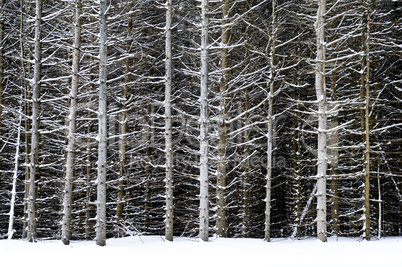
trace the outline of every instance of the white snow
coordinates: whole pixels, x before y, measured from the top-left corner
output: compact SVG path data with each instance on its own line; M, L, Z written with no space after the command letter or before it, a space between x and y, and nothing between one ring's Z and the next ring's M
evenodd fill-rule
M77 266L132 266L191 267L228 266L232 267L293 266L301 267L318 265L344 267L351 266L355 267L362 266L402 266L402 237L390 237L375 241L359 241L359 239L343 238L329 238L327 243L323 243L313 238L302 240L280 239L273 239L269 244L261 239L235 239L211 238L209 242L202 242L197 239L183 238L175 238L173 242L164 241L161 236L136 236L118 239L108 239L105 247L96 246L95 241L74 241L68 246L63 245L60 241L39 241L33 244L22 240L0 240L0 255L3 266L19 266L42 267L62 265Z

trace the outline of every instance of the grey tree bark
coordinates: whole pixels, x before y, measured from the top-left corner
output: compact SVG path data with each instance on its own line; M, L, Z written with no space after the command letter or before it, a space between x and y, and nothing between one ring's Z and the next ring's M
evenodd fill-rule
M37 236L36 205L36 200L37 192L36 186L39 164L39 139L40 105L40 98L42 63L41 38L42 32L42 0L36 0L35 13L35 34L34 57L34 73L32 89L32 109L31 140L30 161L29 165L30 169L28 203L28 214L27 237L28 242L34 242Z
M331 119L331 136L330 141L331 149L330 153L331 179L331 215L332 227L333 235L338 236L340 232L339 215L339 191L338 170L339 154L338 150L339 140L338 119L339 108L335 105L333 115ZM332 99L337 106L337 88L336 81L338 77L335 70L334 70L331 76Z
M23 32L24 34L24 12L21 12L20 17L20 32L19 36L20 54L20 63L22 71L22 75L21 79L22 85L24 92L24 114L25 118L24 122L25 134L25 151L30 151L30 143L31 139L30 128L30 123L29 118L31 118L31 114L29 104L31 100L30 86L29 82L25 80L27 76L24 59L24 46L25 42ZM25 153L25 175L24 209L24 213L23 232L22 236L25 240L27 238L28 220L28 201L29 197L30 165L30 157L29 153ZM24 0L20 0L20 7L24 6Z
M14 161L14 167L12 181L11 199L10 201L9 222L8 228L7 239L11 240L15 231L14 226L15 212L15 208L17 192L17 188L18 168L19 164L20 148L21 125L22 119L22 109L20 112L18 126L16 143L16 147Z
M4 87L3 89L4 75L4 53L3 42L4 42L3 38L5 37L4 26L4 19L6 15L5 13L4 4L4 0L1 0L0 3L0 43L1 41L0 50L0 129L3 127L1 127L3 122L2 118L3 114L3 93ZM2 148L2 143L0 140L0 145ZM0 163L0 170L1 168L1 161ZM1 155L1 150L0 152L0 157Z
M106 246L106 179L107 151L107 76L107 15L108 5L107 0L100 0L100 34L99 57L99 102L98 119L99 123L98 136L98 164L97 168L98 172L97 183L97 203L96 244L100 246Z
M270 62L269 87L268 106L268 122L267 145L268 143L267 152L267 165L266 188L266 193L265 224L265 241L270 242L270 235L271 213L271 186L272 178L273 156L273 109L274 97L275 63L276 35L277 30L276 23L276 1L274 0L272 2L272 31L271 36L272 40L270 46L270 56L269 54Z
M174 214L173 201L173 158L172 135L172 109L171 105L172 83L172 19L173 11L172 0L167 0L166 5L167 8L166 13L166 25L165 48L165 69L166 73L165 82L165 154L166 160L165 167L166 179L165 183L166 189L166 207L165 230L165 236L166 240L173 241L173 218Z
M201 81L200 88L201 92L200 101L200 179L200 213L199 217L200 223L199 236L201 240L208 241L209 231L209 201L208 188L209 184L208 169L208 26L209 22L208 15L208 0L202 0L201 3L201 72Z
M129 98L130 66L131 62L129 56L125 60L125 82L123 94L123 100L121 124L120 150L120 173L119 184L117 209L116 213L117 221L117 226L118 228L121 220L124 207L124 197L125 183L127 178L126 169L126 160L127 134L127 130L128 106ZM133 15L130 15L128 21L127 38L126 51L129 55L132 43L133 25ZM129 10L132 10L135 1L130 1ZM120 234L120 230L117 230L117 236L121 235Z
M228 18L227 18L230 6L229 0L224 0L222 7L222 24L221 41L222 47L220 55L221 64L220 65L221 70L220 93L220 100L218 128L219 139L218 144L217 180L216 199L217 210L216 213L216 232L218 236L225 237L227 232L226 213L226 176L227 156L226 152L227 146L227 129L226 122L228 115L228 86L229 80L228 57L228 50L227 46L229 41L230 31Z
M77 106L77 100L79 81L79 75L80 67L79 69L81 41L81 13L82 11L81 0L76 0L74 8L75 13L73 54L72 65L72 81L70 95L70 104L68 121L67 146L67 157L66 159L64 192L63 202L61 238L62 242L66 245L70 244L71 234L71 214L72 210L73 188L75 161L76 130Z
M369 3L365 3L366 7L366 12L365 16L367 17L366 25L364 25L367 33L363 34L364 61L362 68L363 77L362 80L362 91L365 90L364 99L364 125L363 142L365 146L364 159L364 176L365 174L364 181L364 223L363 228L364 232L363 235L366 240L370 240L371 236L370 221L370 21L370 14Z
M318 0L317 20L315 24L316 38L317 51L315 75L315 84L318 107L318 134L317 163L317 238L323 242L327 242L326 203L326 183L327 161L327 108L325 72L325 56L326 52L325 37L325 22L326 0Z

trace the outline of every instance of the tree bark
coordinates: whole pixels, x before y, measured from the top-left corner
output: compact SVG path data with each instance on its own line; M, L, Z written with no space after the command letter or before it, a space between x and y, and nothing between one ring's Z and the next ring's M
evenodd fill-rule
M361 3L364 9L363 15L362 36L362 49L364 53L361 64L361 78L360 99L361 103L360 108L360 114L362 134L362 140L365 148L364 153L364 191L364 210L363 219L363 236L366 240L370 240L370 165L370 127L369 123L370 87L370 49L369 45L370 37L370 20L369 7L365 0Z
M72 80L70 96L70 106L68 122L67 147L67 155L65 171L65 179L63 205L63 212L61 236L62 242L66 245L70 244L71 234L71 214L72 210L73 188L75 161L76 128L77 108L77 100L79 81L79 75L80 67L79 69L81 40L81 13L82 11L81 0L76 0L74 10L75 14L74 33L73 58L72 61Z
M18 125L16 144L15 156L12 183L11 198L10 202L9 221L7 239L11 240L15 231L14 229L15 209L17 190L18 166L19 166L20 142L21 129L22 115L22 110L18 113L20 113Z
M338 125L338 107L334 107L334 114L331 120L331 142L330 140L331 148L330 158L331 174L331 220L333 235L338 236L340 232L339 217L339 195L338 188L339 184L338 179L338 167L339 157L338 148L339 130L337 129ZM337 78L337 74L334 69L331 77L332 99L337 106L337 86L336 82Z
M326 93L325 70L325 55L326 51L325 42L325 20L326 0L318 0L317 20L315 25L317 48L317 60L315 72L315 81L316 93L318 104L318 129L317 168L317 238L323 242L327 242L326 208L326 182L327 160L327 148L326 144L327 140L327 106Z
M222 23L221 42L222 48L220 52L220 65L221 71L219 115L218 128L218 133L219 137L218 144L217 180L216 199L217 210L216 213L216 234L222 237L226 237L227 230L226 215L226 167L228 162L226 153L227 145L227 129L226 122L228 114L228 84L229 80L228 57L229 52L227 47L229 40L230 33L229 22L227 17L229 12L230 5L229 0L224 0L222 7Z
M99 112L98 116L99 120L98 141L99 141L98 148L98 164L97 193L97 207L96 240L96 244L100 246L106 246L106 181L107 151L107 76L107 9L108 7L107 0L100 0L100 36L99 59L99 81L100 85L99 90Z
M4 50L3 46L4 42L3 37L4 39L4 23L5 17L4 0L1 0L0 3L0 136L2 136L3 135L1 131L3 122L3 93L4 87L3 89L4 75ZM0 147L3 147L3 143L0 139ZM2 167L2 163L0 160L0 171ZM1 156L2 150L1 152L0 150L0 158ZM1 178L0 176L0 182L1 180L2 176Z
M130 65L130 59L128 56L125 60L125 82L123 94L122 112L121 125L120 150L120 173L118 195L118 201L116 209L117 225L118 229L121 220L124 207L124 197L125 183L127 178L126 169L126 163L127 129L127 121L128 113L127 106L129 99ZM127 54L129 54L132 42L133 25L133 17L131 14L128 21L128 31L126 49ZM133 1L130 1L129 10L131 11L133 7ZM121 235L120 234L120 230L117 230L117 236Z
M273 157L273 112L274 94L275 66L276 32L277 31L276 24L276 1L274 0L272 2L272 31L271 36L272 40L270 46L270 63L269 85L268 108L268 120L267 145L267 165L266 188L266 193L265 222L265 231L264 240L270 243L270 235L271 213L271 185L272 179Z
M20 45L20 62L23 76L21 80L24 92L24 113L25 117L24 121L25 133L25 166L24 197L24 210L23 233L22 235L23 239L27 239L28 221L28 206L29 192L30 170L30 154L29 156L31 138L30 129L30 123L29 118L31 118L31 114L29 104L31 101L31 91L30 84L26 80L27 75L24 60L24 44L25 42L23 33L24 31L24 12L20 12L20 33L19 37ZM24 0L20 0L20 6L23 7L24 5ZM27 71L30 72L31 68L30 66Z
M36 186L39 164L39 138L40 104L41 75L42 59L41 43L42 19L42 0L36 0L35 17L35 36L34 59L34 72L32 94L32 113L31 138L30 171L30 173L28 203L28 215L27 238L28 242L34 242L37 236L36 203L37 190Z
M200 88L201 92L200 101L200 217L199 215L200 223L199 236L201 240L208 241L209 233L209 200L208 189L209 185L208 168L208 26L209 22L208 17L208 0L202 0L201 3L201 72L201 81Z
M365 189L364 193L365 219L365 239L369 241L371 237L370 220L370 124L369 122L370 116L370 63L370 16L368 9L367 20L367 36L365 45L366 49L365 53L366 55L366 67L365 96Z
M250 113L246 111L250 110L250 87L246 87L244 93L244 100L243 111L245 112L244 117L244 127L243 140L244 144L243 149L243 173L241 174L242 182L243 197L242 201L243 207L243 216L242 237L249 237L250 233L251 208L250 205L250 193L251 189L250 176L250 143L249 145L250 137L250 132L249 128L250 122Z
M172 133L172 109L171 105L172 83L172 19L173 11L172 0L167 0L166 21L165 51L165 69L166 73L165 82L165 156L166 158L165 169L166 205L165 232L165 240L173 241L174 226L173 223L174 214L173 191L173 156Z

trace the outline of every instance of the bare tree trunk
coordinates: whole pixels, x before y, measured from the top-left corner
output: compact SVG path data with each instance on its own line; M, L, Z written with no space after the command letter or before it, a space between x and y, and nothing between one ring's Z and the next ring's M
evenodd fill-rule
M71 215L72 209L73 187L75 160L76 129L77 105L77 100L79 81L79 73L80 69L79 67L81 40L81 0L75 0L75 12L74 35L73 55L72 64L72 82L70 96L70 107L68 121L68 134L67 155L65 171L66 171L65 178L63 205L63 213L61 235L62 242L66 245L70 244L71 234Z
M369 124L370 114L370 60L370 15L369 10L367 10L367 31L365 43L365 47L366 49L365 54L366 58L365 75L365 136L365 141L364 139L365 147L365 178L364 197L365 219L364 231L365 230L364 236L366 240L370 240L371 236L370 221L370 122Z
M8 229L8 233L7 235L9 240L12 239L13 235L15 231L13 227L14 227L14 214L16 199L17 191L17 182L18 174L20 143L21 128L22 116L22 109L20 112L17 134L16 147L14 165L13 175L12 182L11 198L10 202L9 221Z
M370 144L369 109L370 77L369 79L370 71L369 45L370 35L370 17L368 7L364 0L362 4L365 10L363 13L363 21L367 23L362 25L362 49L364 53L361 63L361 77L360 100L361 101L360 108L360 114L362 134L362 140L365 146L364 157L364 207L363 236L366 240L370 240L370 203L369 199L370 193ZM365 16L367 16L367 21L364 20Z
M5 16L4 4L4 0L1 0L0 3L0 135L2 135L1 131L3 118L2 119L3 113L3 93L4 87L3 89L4 73L4 51L3 47L4 39L3 41L4 35L4 19L6 15ZM0 139L0 147L2 147L2 143ZM2 163L0 159L0 161L0 171L1 169L1 165ZM1 156L1 150L0 152L0 158ZM2 176L1 178L0 176L0 182L1 180Z
M226 176L227 156L226 152L227 146L227 128L226 124L228 108L228 84L229 80L228 59L228 50L227 46L229 41L230 31L228 18L227 18L230 6L229 0L224 0L222 7L222 22L221 43L223 47L220 54L221 66L220 65L221 70L220 95L220 100L218 128L218 133L219 137L218 144L217 180L216 199L217 210L216 213L216 232L218 236L226 237L227 230L226 215Z
M150 216L152 202L151 198L152 192L152 182L153 178L152 167L152 153L154 141L153 136L153 118L154 112L153 107L151 101L148 101L147 106L146 125L146 132L147 144L145 160L146 161L145 172L145 203L144 207L145 215L145 232L149 232L150 227L151 223L151 214ZM152 85L147 86L149 90L149 94L152 94ZM151 68L150 75L151 76L153 75L153 71Z
M98 137L99 141L98 148L98 164L97 193L97 209L96 240L96 244L100 246L106 246L106 179L107 151L107 73L107 9L108 7L107 0L100 0L100 36L99 59L99 81L100 85L99 90L99 124Z
M334 107L335 112L331 120L331 142L330 140L331 148L330 158L331 170L331 214L332 230L334 235L338 236L340 231L339 218L339 204L338 181L338 165L339 157L338 148L339 130L337 129L338 125L338 107ZM332 99L337 106L337 86L336 82L337 78L337 75L334 69L331 77Z
M125 60L125 82L123 96L123 102L121 124L120 150L120 173L118 195L118 199L116 215L117 219L117 227L118 229L121 220L124 207L124 196L125 182L127 178L126 169L126 165L127 125L127 117L128 115L127 106L129 99L129 85L130 79L129 75L130 71L130 59L127 57ZM129 54L132 42L132 32L133 17L131 14L128 21L128 31L126 49L127 54ZM133 7L133 1L130 1L129 10L131 11ZM117 230L117 236L120 236L119 230Z
M302 221L301 216L302 216L301 207L301 201L302 197L301 196L302 192L301 181L301 139L301 131L297 131L296 136L294 142L294 150L295 160L293 166L294 166L295 178L296 182L295 187L296 194L295 192L295 217L293 233L292 232L291 238L296 238L300 237L300 230ZM299 109L299 105L298 103L297 112L297 119L294 123L294 128L301 129L301 121ZM296 98L300 100L300 90L299 88L298 98Z
M31 101L30 84L26 80L27 75L24 60L24 41L23 37L24 27L24 12L21 12L20 17L20 62L23 76L21 80L24 92L24 113L25 117L24 121L25 133L25 163L24 200L24 211L23 232L22 236L25 240L27 238L28 220L28 201L29 197L30 165L30 157L29 155L31 138L30 129L30 123L29 118L31 118L31 113L29 107L29 102ZM20 2L21 8L23 5L25 0L21 0ZM29 66L28 70L32 69Z
M166 207L165 230L165 238L169 241L173 241L174 226L173 223L174 214L173 201L173 156L172 133L172 110L171 105L172 83L172 19L173 11L172 0L167 0L166 20L165 59L165 69L166 73L165 88L165 153L166 161L165 165L166 181Z
M92 161L92 155L93 151L91 142L93 141L89 138L88 143L86 149L87 156L86 159L86 189L85 212L85 236L86 240L90 240L91 238L91 232L92 224L93 224L91 220L91 211L93 206L91 204L91 189L92 183L91 179L92 175L92 169L93 165ZM89 136L92 131L93 123L89 121L87 128L87 133ZM92 114L89 110L88 113L87 118L91 118ZM93 104L90 104L90 110L94 110ZM89 99L90 103L93 103L91 98Z
M277 27L276 26L276 1L274 0L272 2L272 29L271 38L272 38L270 50L270 66L269 85L268 108L268 116L267 149L267 165L266 188L266 193L265 224L265 235L264 240L270 243L270 235L271 213L271 192L273 153L273 104L274 96L275 64L274 66L275 60L276 36Z
M247 112L250 108L250 98L249 94L251 88L247 87L244 92L244 100L243 111L245 112L244 117L244 124L243 143L244 141L243 156L243 172L241 175L242 179L243 201L243 216L242 237L249 237L250 233L251 207L250 209L250 159L250 143L249 145L250 138L250 132L249 128L250 122L250 116L249 112Z
M326 182L327 160L327 148L326 144L327 140L327 107L326 92L325 69L325 55L326 51L325 42L325 20L326 0L318 0L317 20L315 26L317 42L317 60L315 72L315 83L318 106L318 136L317 161L318 159L317 168L317 238L323 242L327 242L326 208Z
M208 170L208 26L209 22L208 17L208 0L202 0L201 3L201 43L201 80L200 113L200 219L200 223L199 236L201 240L208 241L209 233L209 200L208 189L209 185Z
M27 232L28 224L27 220L28 210L29 178L29 162L30 140L30 125L29 121L30 115L29 104L28 104L31 98L30 94L29 83L26 82L26 70L24 60L24 42L23 38L24 26L24 12L21 11L20 16L20 31L19 35L20 55L21 77L21 85L23 89L23 109L25 120L24 118L25 144L25 165L24 196L24 210L23 231L22 238L25 239L27 238ZM20 6L22 7L24 3L24 0L20 0Z
M42 7L42 0L36 0L35 19L35 30L34 73L33 83L32 102L32 114L31 139L30 170L29 190L28 201L28 215L27 238L28 242L34 242L37 236L36 205L36 198L37 194L36 189L36 185L38 173L39 157L39 132L40 110L41 68L42 58L41 60L42 53L41 49Z

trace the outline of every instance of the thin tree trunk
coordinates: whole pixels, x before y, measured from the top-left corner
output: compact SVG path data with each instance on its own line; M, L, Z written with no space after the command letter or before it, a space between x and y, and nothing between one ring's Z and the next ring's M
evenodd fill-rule
M1 131L2 127L3 115L3 93L4 87L3 89L4 73L4 48L3 50L4 44L3 46L4 40L3 41L4 35L4 19L6 15L5 16L4 4L4 0L1 0L0 3L0 134L2 137L2 133ZM0 171L2 167L1 166L2 162L0 159ZM0 147L2 147L2 142L0 139ZM1 150L0 152L0 158L1 156ZM0 182L1 180L2 176L1 178L0 176Z
M318 137L317 160L318 160L317 167L317 238L323 242L327 242L326 208L326 182L327 160L327 149L326 145L327 139L327 106L326 93L325 70L325 55L326 51L325 42L325 20L326 0L318 0L317 20L315 26L317 42L317 60L315 72L315 83L318 106Z
M86 240L90 240L91 238L92 221L91 220L91 211L93 206L91 204L91 195L92 179L91 181L93 164L92 161L92 155L93 151L91 142L93 141L89 138L88 143L86 149L87 156L86 159L86 190L85 213L85 236ZM87 128L87 132L88 136L90 135L92 131L93 123L89 121ZM87 114L88 119L89 117L90 119L92 114L89 110ZM90 110L94 109L92 104L90 104ZM89 103L93 103L91 98L90 100L89 98Z
M208 16L208 0L202 0L201 3L201 43L201 84L200 88L201 92L200 101L200 218L199 216L200 222L199 236L201 240L208 241L209 233L209 202L208 189L209 185L208 170L208 23L209 25Z
M27 238L28 220L28 206L29 192L30 170L30 154L29 156L31 138L30 129L30 123L29 118L31 118L31 114L29 106L29 102L31 101L31 91L30 84L26 80L27 75L24 60L24 46L25 40L23 39L24 25L24 12L21 11L20 16L20 53L20 61L22 72L23 77L21 78L21 82L23 87L24 93L24 113L25 117L24 121L25 133L25 170L24 193L24 209L23 232L22 236L24 240ZM22 8L24 4L24 0L20 0L20 5ZM30 73L31 67L28 68Z
M228 59L228 50L227 46L229 41L230 31L228 18L227 18L230 6L229 0L224 0L222 7L222 22L221 43L223 47L220 52L220 58L221 62L220 66L221 70L220 95L220 100L218 128L218 133L219 137L218 144L217 180L216 199L217 210L216 213L216 232L218 236L226 237L227 230L226 215L226 167L228 162L226 153L227 147L227 128L226 124L228 109L228 84L229 80Z
M338 236L340 231L339 218L339 204L338 181L338 160L339 162L338 148L339 130L337 129L338 125L338 107L334 107L335 111L333 116L331 119L331 130L332 128L331 137L331 157L330 159L331 169L331 214L332 230L334 235ZM337 83L336 85L337 75L335 70L334 70L331 77L331 83L333 100L337 106Z
M270 50L270 64L269 85L268 108L268 118L267 149L267 165L266 188L266 193L265 222L265 235L264 240L270 243L270 236L271 214L271 190L273 159L273 106L274 96L275 64L274 66L275 60L276 36L277 27L276 29L276 1L274 0L272 2L272 31L271 38L272 38Z
M42 0L36 0L35 19L35 37L34 60L34 76L33 81L32 104L32 116L31 135L31 139L30 170L28 205L28 215L27 238L28 242L34 242L37 236L36 204L36 198L37 194L36 190L36 186L39 164L39 132L40 110L41 68L41 60L42 53L41 49L42 7Z
M150 218L151 207L152 181L153 177L152 176L152 145L154 144L153 135L153 108L152 103L148 100L147 107L147 123L146 121L147 128L147 132L146 136L148 145L146 151L145 162L146 160L145 173L145 204L144 208L145 212L145 232L149 232L150 226L152 222ZM152 93L152 85L148 86L150 96ZM151 68L150 76L152 76L153 72Z
M369 241L371 237L370 220L370 125L369 121L370 117L370 64L370 49L369 45L370 39L370 17L369 10L367 10L367 33L365 43L366 52L365 50L366 57L365 76L365 139L365 183L364 196L365 218L365 223L364 227L365 231L365 239Z
M241 174L242 180L243 200L242 198L243 210L243 216L242 237L249 237L250 233L250 221L251 217L250 198L250 159L249 161L250 155L250 147L249 143L250 139L250 133L249 126L250 122L249 115L250 115L248 111L250 107L250 98L249 94L251 88L247 87L244 92L244 102L243 109L245 113L244 116L244 124L243 143L244 141L243 156L244 160L243 167L243 173Z
M165 167L166 183L165 181L166 193L166 207L165 230L165 238L169 241L173 241L174 226L173 223L174 214L173 201L173 156L172 133L172 110L171 105L172 83L172 19L173 11L172 0L167 0L166 20L165 53L165 69L166 73L165 88L165 154L166 160Z
M294 229L291 238L296 238L300 237L301 217L301 196L302 192L301 185L301 139L301 131L295 131L295 137L293 141L294 145L294 161L293 166L295 177L295 198L294 196L295 202L295 212ZM293 124L293 129L301 129L300 107L299 101L296 110L297 118ZM300 87L298 93L298 100L300 100Z
M24 156L25 164L24 197L24 212L23 229L22 238L25 239L27 238L27 234L28 222L27 217L28 213L29 183L29 176L30 172L29 166L30 166L29 162L30 160L29 156L30 146L30 124L29 119L31 115L30 113L29 104L31 97L30 92L29 85L26 81L27 76L26 71L24 60L24 41L23 37L24 27L24 13L21 9L20 16L20 30L19 35L20 55L21 77L21 85L23 89L23 95L24 115L25 149L25 158ZM20 0L20 5L22 10L24 0Z
M127 105L129 100L129 96L130 68L130 59L126 57L125 62L125 82L123 94L123 101L121 125L120 150L120 173L118 195L118 199L116 215L117 219L117 227L118 229L121 220L124 207L124 195L125 183L127 178L126 169L126 163L127 129L127 115L128 117ZM133 17L134 16L130 15L128 23L128 31L126 49L127 54L129 54L132 42L133 22ZM130 1L129 10L131 11L133 7L133 1ZM121 235L120 234L120 230L117 230L117 236Z
M13 227L14 225L14 214L16 199L17 191L17 181L18 175L19 157L20 141L21 129L22 115L22 111L21 109L20 113L18 125L17 136L16 147L14 165L13 175L12 182L11 198L10 203L9 219L8 232L8 239L11 240L15 231Z
M107 151L107 73L107 6L108 8L107 0L100 0L100 36L99 59L99 81L100 85L99 90L99 124L98 137L99 141L98 148L98 164L97 193L97 209L96 240L96 244L100 246L106 246L106 179Z
M370 71L369 45L370 35L370 17L367 4L363 0L362 5L365 9L363 13L363 21L365 21L362 26L362 49L364 53L361 63L361 77L360 100L361 101L360 108L360 116L363 142L365 146L364 157L364 193L363 236L366 240L370 240L370 203L369 199L370 193L370 144L369 137L370 139L369 114L369 109L370 77L369 79ZM367 15L367 21L364 20Z
M68 134L67 155L65 171L66 171L65 178L63 205L63 213L61 235L62 242L66 245L70 244L71 234L71 215L72 209L73 187L75 160L76 129L77 107L77 100L79 81L79 64L80 58L81 36L81 0L75 0L75 12L74 35L73 55L72 64L72 82L70 96L70 107L68 121Z

